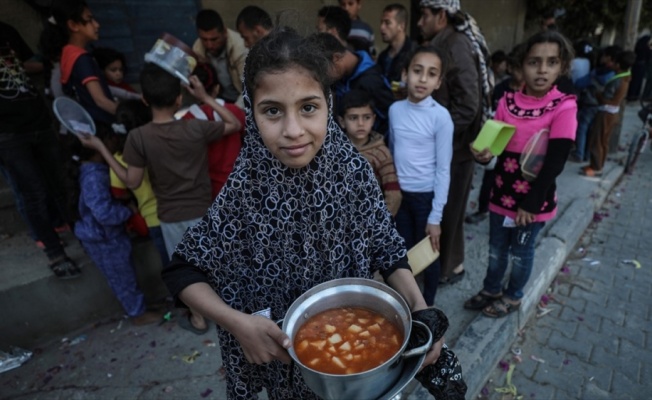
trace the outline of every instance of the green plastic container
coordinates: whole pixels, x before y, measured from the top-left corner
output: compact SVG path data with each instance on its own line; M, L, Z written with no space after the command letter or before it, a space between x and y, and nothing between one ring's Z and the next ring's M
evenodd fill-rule
M488 148L493 155L496 156L500 155L504 150L515 131L515 126L494 120L487 120L473 143L473 148L478 151Z

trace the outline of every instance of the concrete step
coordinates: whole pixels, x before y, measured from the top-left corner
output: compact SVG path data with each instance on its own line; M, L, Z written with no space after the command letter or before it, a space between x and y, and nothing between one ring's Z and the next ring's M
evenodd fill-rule
M3 317L0 326L0 349L12 345L28 348L51 341L58 336L72 332L108 317L119 316L124 312L109 287L102 273L87 256L73 234L69 232L60 235L67 244L66 251L82 268L82 276L76 279L63 281L55 277L47 266L47 260L41 249L37 248L24 230L0 241L0 302L3 306ZM133 258L139 285L145 294L147 303L155 302L165 297L168 293L160 277L161 265L160 258L151 240L134 240L132 258Z

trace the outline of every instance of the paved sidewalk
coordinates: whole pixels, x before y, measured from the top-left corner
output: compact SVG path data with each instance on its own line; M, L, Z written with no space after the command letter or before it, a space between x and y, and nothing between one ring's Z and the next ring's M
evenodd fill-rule
M532 317L485 385L482 398L496 400L505 398L503 393L495 392L496 388L505 388L507 375L505 371L510 363L515 365L511 382L515 391L526 399L647 399L652 391L652 308L652 256L651 250L652 231L645 226L652 218L652 154L643 153L633 174L625 177L612 192L604 206L599 212L575 251L551 286L538 312L539 317ZM522 362L515 360L514 354L520 349Z
M101 321L49 343L34 349L34 357L23 366L0 375L0 392L5 399L105 399L109 398L176 399L196 398L221 399L225 397L225 384L220 375L221 359L214 329L201 337L180 329L173 321L160 326L132 327L129 322L116 318ZM545 291L593 216L594 208L599 206L622 173L622 167L612 160L606 167L607 172L603 179L587 179L576 174L580 164L569 164L559 180L560 216L542 232L535 262L536 271L527 290L533 294L522 308L522 315L514 315L501 321L490 320L462 308L463 301L479 289L485 270L488 245L488 226L486 222L474 226L466 225L466 278L454 285L440 288L436 302L448 315L452 325L445 337L460 357L469 386L469 400L482 388L487 376L510 345L519 328L529 317L527 310L535 310L541 292ZM636 116L637 106L629 106L626 111L621 144L641 125ZM415 399L430 398L420 386L411 385L403 398ZM642 369L638 376L650 376L650 370ZM632 301L646 304L632 292ZM586 311L585 320L590 323L594 317ZM74 300L74 291L67 296ZM475 190L479 189L478 175Z

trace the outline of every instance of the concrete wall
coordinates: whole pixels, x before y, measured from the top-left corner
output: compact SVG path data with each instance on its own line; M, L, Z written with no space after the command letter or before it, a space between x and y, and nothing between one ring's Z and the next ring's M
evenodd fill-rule
M42 22L38 13L23 0L0 0L0 21L4 22L14 27L21 35L33 51L37 52L37 45L39 36L42 29Z

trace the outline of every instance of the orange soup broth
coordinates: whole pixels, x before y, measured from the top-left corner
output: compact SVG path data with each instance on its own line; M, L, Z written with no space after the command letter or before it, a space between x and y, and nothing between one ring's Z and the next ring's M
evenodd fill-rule
M377 312L362 308L348 307L343 307L324 311L315 315L306 321L299 329L294 340L294 351L302 364L314 370L325 373L342 375L363 372L374 368L382 364L394 356L401 347L403 340L403 333L393 323Z

